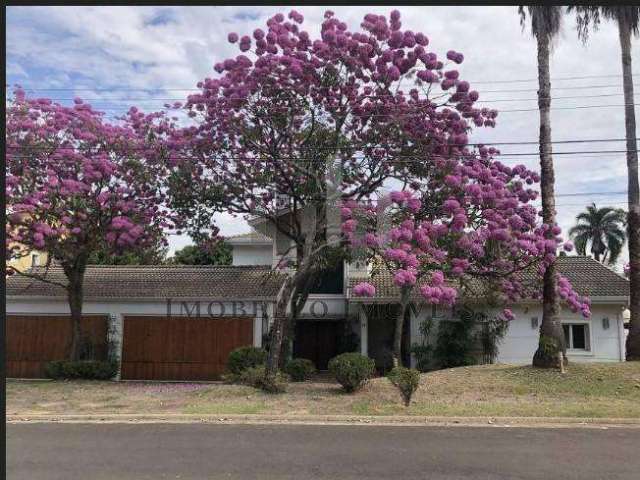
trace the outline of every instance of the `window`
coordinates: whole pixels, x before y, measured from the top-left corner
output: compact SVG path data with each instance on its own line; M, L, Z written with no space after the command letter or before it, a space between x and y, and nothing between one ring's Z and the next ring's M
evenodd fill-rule
M590 351L589 324L563 324L564 335L567 349L574 350L579 350Z
M316 284L311 288L310 293L313 294L342 294L344 290L344 262L340 261L335 267L320 272Z
M36 267L40 265L40 263L39 254L33 253L31 256L31 265L32 267Z

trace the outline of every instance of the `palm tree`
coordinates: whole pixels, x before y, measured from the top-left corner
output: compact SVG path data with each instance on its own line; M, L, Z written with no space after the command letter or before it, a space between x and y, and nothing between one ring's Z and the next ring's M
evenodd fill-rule
M615 264L622 250L626 237L624 228L626 223L626 214L623 210L610 207L598 208L594 203L576 217L577 224L569 230L569 234L574 242L577 252L581 255L586 255L588 243L591 245L590 252L597 261L604 263Z
M539 142L541 177L542 214L545 225L556 226L555 212L554 171L552 156L550 110L550 53L552 40L559 34L563 9L558 6L519 6L520 22L524 30L528 13L530 19L531 31L537 42L538 85L538 102L540 123ZM545 271L543 283L543 312L540 333L539 345L533 357L533 367L549 368L557 366L563 369L566 349L563 331L559 316L560 307L557 291L557 276L556 265L552 264ZM552 236L551 228L548 235Z
M588 38L589 26L597 29L601 17L617 22L621 49L624 100L625 104L625 122L628 176L628 197L627 232L629 245L630 313L630 329L626 344L627 360L640 360L640 191L637 148L631 50L631 37L640 35L640 6L623 5L621 6L581 6L568 8L576 11L579 37L584 41Z

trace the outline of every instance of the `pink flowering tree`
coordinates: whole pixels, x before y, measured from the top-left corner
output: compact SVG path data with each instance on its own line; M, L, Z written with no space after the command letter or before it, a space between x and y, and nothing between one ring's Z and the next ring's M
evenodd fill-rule
M398 10L387 17L368 13L355 31L327 10L318 39L302 28L303 16L294 10L287 16L278 13L267 21L266 29L257 29L250 35L229 34L228 41L239 46L240 54L215 64L216 75L199 82L200 92L188 97L186 107L194 123L175 134L170 143L176 154L175 177L184 183L176 182L174 204L182 205L182 213L198 226L206 225L213 213L222 211L257 218L273 226L292 247L289 253L295 268L290 270L279 300L271 339L267 375L273 374L278 363L284 332L290 328L318 273L322 257L331 247L339 247L340 215L339 206L342 201L367 199L391 178L409 181L428 176L431 168L438 168L435 159L465 145L470 124L492 127L497 112L474 106L479 96L454 68L464 60L463 55L452 50L441 56L430 50L427 35L402 29Z
M498 298L508 304L524 297L539 297L542 276L548 265L554 261L558 245L563 242L557 235L560 230L554 229L551 241L546 234L548 227L539 223L536 209L530 203L538 194L528 186L538 181L538 175L522 166L508 167L490 158L486 148L477 153L465 152L442 160L443 164L423 183L416 182L406 190L392 192L387 202L385 198L376 204L347 202L342 210L343 230L351 247L368 257L378 259L393 275L394 282L399 290L399 310L395 325L393 356L395 366L400 360L403 323L408 306L414 295L426 303L453 307L466 295ZM590 315L588 299L577 296L566 277L559 279L559 295L573 311L581 311L586 318ZM359 296L375 296L375 287L366 281L354 287L353 294ZM506 307L500 316L506 321L513 319L512 311Z
M63 106L45 98L29 99L18 89L6 112L6 158L7 258L12 259L32 250L46 252L48 260L46 268L19 270L8 266L7 273L22 275L57 285L66 290L73 324L70 359L78 360L81 350L80 339L84 275L88 260L93 254L109 252L118 255L135 248L156 246L164 228L168 226L162 206L163 196L160 185L164 169L163 163L148 160L158 158L157 148L131 126L137 114L132 111L120 125L107 124L99 113L77 98L73 106ZM50 262L60 265L68 279L66 283L58 282L47 276Z

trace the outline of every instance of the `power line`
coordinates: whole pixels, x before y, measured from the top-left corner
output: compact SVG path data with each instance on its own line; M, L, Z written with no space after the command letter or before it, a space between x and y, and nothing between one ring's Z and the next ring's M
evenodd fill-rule
M555 197L574 197L585 196L596 195L601 196L605 195L608 196L627 195L627 191L614 191L606 192L594 191L592 192L575 192L560 194L555 194Z
M615 75L607 74L604 75L589 75L579 76L559 77L551 78L551 81L580 80L595 78L619 78L624 75L619 74ZM470 82L471 83L480 84L503 83L514 83L537 82L539 78L532 78L530 79L521 79L499 80L482 80Z
M93 106L97 103L130 102L132 101L139 102L185 102L186 98L175 97L171 98L151 97L134 97L128 98L118 97L106 98L102 97L100 98L85 98L83 101ZM574 96L542 97L544 99L554 100L594 98L613 97L623 96L623 93L617 93L613 94L583 95ZM538 101L539 97L530 97L532 98L498 99L478 100L474 103L518 102L531 101ZM73 101L75 98L58 98L52 97L48 100L55 101ZM224 100L230 100L245 99L248 97L224 97ZM419 98L427 99L431 99L425 96ZM390 94L387 98L394 98ZM379 98L386 98L386 96L379 96ZM372 96L368 96L364 98L372 98Z
M134 88L126 86L116 86L109 88L103 88L97 89L85 87L80 87L76 88L72 87L35 88L27 86L20 86L23 90L46 91L69 91L73 90L78 91L82 90L95 91L110 91L114 90L131 91L155 91L159 90L166 91L194 91L199 89L192 87L185 88L175 87L168 88L157 86L159 87ZM551 82L557 81L578 80L604 78L622 78L622 74L606 74L602 75L595 75L556 77L550 78ZM466 80L472 84L504 84L517 83L538 82L538 78L531 78L527 79L490 80ZM9 84L5 84L5 88L12 88L13 86ZM574 87L555 87L558 88L576 88ZM584 87L587 88L598 88L596 87ZM632 75L639 75L639 72Z
M373 161L396 163L422 163L421 155L426 156L430 155L433 156L448 155L445 153L424 152L423 154L407 155L401 155L378 159L370 158L373 156L354 155L350 155L345 158L337 158L334 160L349 160L354 161L370 159ZM627 150L604 150L600 151L576 151L554 152L553 155L572 155L618 153L627 153ZM328 161L325 159L316 157L294 156L280 156L277 160L292 161L324 162ZM267 157L249 156L240 156L233 155L217 157L220 160L241 160L258 161L271 160ZM504 157L539 156L539 152L533 153L500 153L492 154L490 158L499 157ZM164 158L168 160L193 160L195 156L179 155L170 155ZM14 158L32 158L32 155L20 154L14 154L8 153ZM129 151L135 151L140 149L129 149ZM639 150L630 150L630 152L636 152Z
M633 103L631 104L617 104L595 105L589 105L550 107L549 110L573 110L599 108L619 108L629 106L636 106L640 105L639 103ZM369 118L383 117L391 119L396 118L417 118L424 117L426 114L410 113L405 114L388 114L384 115L380 114L360 115L356 117ZM539 108L526 108L522 109L515 109L499 110L498 114L510 113L527 112L539 111ZM98 112L107 113L127 113L122 110L115 108L110 108L98 107ZM270 114L279 111L277 110L271 109ZM448 108L454 108L454 105L449 105ZM437 107L445 107L448 105L440 105Z
M116 92L118 91L127 92L200 92L204 90L197 88L166 88L162 87L142 88L129 88L116 86L109 88L99 88L79 87L73 88L69 87L65 88L33 88L22 87L23 90L31 92L71 92L75 91L102 92ZM579 90L590 89L613 88L618 88L622 86L618 84L601 84L599 85L551 86L550 90ZM517 89L483 90L479 93L502 93L525 92L537 92L538 88L519 88ZM12 88L6 84L5 88ZM638 87L638 84L633 85Z

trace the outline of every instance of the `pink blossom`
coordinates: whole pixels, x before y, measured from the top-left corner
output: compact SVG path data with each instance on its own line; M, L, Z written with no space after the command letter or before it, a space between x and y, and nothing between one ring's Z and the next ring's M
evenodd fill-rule
M353 291L354 295L358 296L367 297L374 297L376 291L375 287L371 284L367 282L363 282L358 284L353 287Z

